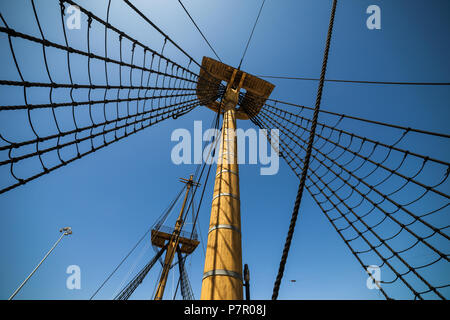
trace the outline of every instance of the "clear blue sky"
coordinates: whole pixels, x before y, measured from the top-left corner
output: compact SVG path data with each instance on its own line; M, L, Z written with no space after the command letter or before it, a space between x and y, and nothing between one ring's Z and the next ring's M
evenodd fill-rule
M193 120L204 120L203 127L210 125L213 114L205 108L200 108L179 119L165 121L30 183L0 196L0 249L2 253L0 268L0 299L6 299L35 266L58 237L58 229L69 224L73 229L73 235L65 239L18 295L17 299L88 299L110 272L166 207L179 189L178 177L189 177L195 166L175 166L170 159L171 143L170 136L175 127L193 130ZM384 81L415 81L448 82L450 72L448 32L450 28L450 3L444 0L390 1L342 0L338 4L327 72L327 78ZM378 292L366 288L366 274L308 194L303 199L279 299L382 299ZM313 77L319 76L332 1L293 0L267 1L241 69L253 74ZM252 299L270 299L299 180L282 161L279 173L273 176L261 176L257 165L243 165L240 171L243 259L251 267ZM409 87L326 83L322 103L324 109L427 130L449 133L450 93L447 87ZM237 67L260 5L260 0L206 1L187 0L183 2L225 63ZM214 56L176 0L133 1L149 18L199 62L203 56ZM162 44L147 25L130 13L119 0L113 0L109 22L158 50ZM272 80L276 87L271 97L313 107L316 98L317 82ZM29 0L0 2L0 11L11 28L38 36L38 31ZM96 298L112 299L135 262L137 272L154 254L147 242L137 250ZM35 0L45 35L52 39L61 39L59 4L49 1ZM25 79L47 81L42 63L42 48L22 50L19 58L28 71ZM199 299L204 255L200 246L186 263L195 297ZM18 79L10 54L6 34L0 34L0 79ZM450 159L448 147L411 141L410 147L444 160ZM81 266L82 290L66 290L66 267L73 264ZM366 29L366 9L371 3L381 6L382 30ZM155 268L132 297L139 299L150 299L159 270ZM204 240L208 229L212 183L206 193L199 223ZM107 0L78 2L101 17L105 17ZM52 69L55 79L67 81L64 62L55 56ZM87 22L83 19L80 31L70 31L69 40L83 46ZM1 105L13 104L19 92L0 88ZM16 123L0 112L0 132L14 129ZM97 29L98 43L92 44L101 50L103 30ZM165 298L172 297L172 279L170 275ZM239 121L238 126L248 129L250 122ZM1 179L8 178L8 171L1 170ZM364 128L353 127L356 133Z

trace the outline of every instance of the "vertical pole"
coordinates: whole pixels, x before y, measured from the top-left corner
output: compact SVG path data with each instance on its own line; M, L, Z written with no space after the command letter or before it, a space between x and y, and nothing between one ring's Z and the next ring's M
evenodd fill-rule
M220 150L216 174L209 229L201 294L201 300L243 300L242 267L241 226L239 191L239 176L237 160L237 138L235 132L236 126L235 109L238 99L239 89L232 89L229 83L222 105L224 112ZM233 83L235 72L230 83Z
M193 176L191 175L189 180L187 183L187 189L179 216L176 222L175 228L169 241L166 253L165 258L163 269L155 296L155 300L162 300L163 297L168 275L179 241L179 237L183 224L183 215L186 203L190 189L193 184Z
M250 300L250 274L249 269L247 264L245 264L244 267L244 280L245 294L246 300Z

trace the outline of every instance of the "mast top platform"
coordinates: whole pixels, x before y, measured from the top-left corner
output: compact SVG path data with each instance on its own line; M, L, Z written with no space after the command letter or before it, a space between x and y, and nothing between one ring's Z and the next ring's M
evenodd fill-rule
M218 61L208 57L203 57L198 81L196 91L201 104L216 112L220 109L222 114L225 110L220 107L220 102L216 99L221 96L224 89L221 81L227 82L226 92L229 88L236 90L244 89L245 93L239 95L238 102L239 107L236 111L236 119L247 120L257 115L274 88L274 85L264 80Z

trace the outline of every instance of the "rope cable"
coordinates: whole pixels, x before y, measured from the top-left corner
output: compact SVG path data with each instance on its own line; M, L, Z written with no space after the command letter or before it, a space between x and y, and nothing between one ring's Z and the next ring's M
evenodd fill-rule
M328 82L348 83L371 84L394 85L409 85L428 86L432 86L434 85L439 86L446 86L450 85L450 82L405 82L383 81L377 81L355 80L331 79L326 79L323 81ZM320 81L320 79L316 78L299 77L279 76L274 76L260 75L257 77L264 78L278 79L291 80L303 80L316 81Z
M120 267L134 251L137 247L145 238L149 233L152 230L156 228L157 230L162 225L167 218L169 213L171 212L176 202L177 202L185 188L185 184L183 186L174 199L156 221L153 226L148 229L139 239L137 242L113 270L102 283L99 287L93 294L90 298L91 301L103 287L111 278Z
M178 0L178 1L190 19L205 41L209 47L213 52L219 61L222 61L212 46L203 33L200 29L197 24L192 17L184 5L181 1L182 0Z
M263 0L261 5L256 19L254 24L250 35L245 48L241 59L238 68L238 70L240 70L243 60L245 56L251 40L256 26L260 16L262 10L265 2L265 0Z
M297 194L286 240L282 255L278 272L273 289L272 300L276 300L278 296L279 290L285 267L297 219L300 205L306 180L307 173L309 165L315 133L322 95L330 45L333 27L336 8L337 0L333 0L328 30L326 43L323 60L322 67L316 100L316 102L308 144L301 178Z

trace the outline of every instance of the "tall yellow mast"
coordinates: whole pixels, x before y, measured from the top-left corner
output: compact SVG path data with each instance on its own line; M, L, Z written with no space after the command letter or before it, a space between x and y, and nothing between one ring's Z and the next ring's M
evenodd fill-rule
M212 204L202 285L201 300L243 300L242 261L241 228L240 196L239 185L239 169L237 155L236 119L250 119L249 114L255 115L260 109L271 92L274 86L269 83L210 58L204 57L197 87L197 95L204 105L215 111L223 113L223 121L220 150L218 160ZM220 81L227 81L227 87L221 104L214 100L215 95L210 93L219 89ZM242 105L250 101L244 111L236 108L239 98L239 93L241 88L247 89Z
M242 257L241 242L239 177L237 159L237 140L235 135L236 123L235 111L239 91L228 86L222 106L224 113L219 160L217 167L211 213L209 228L201 295L201 299L242 299L243 295L242 284Z

